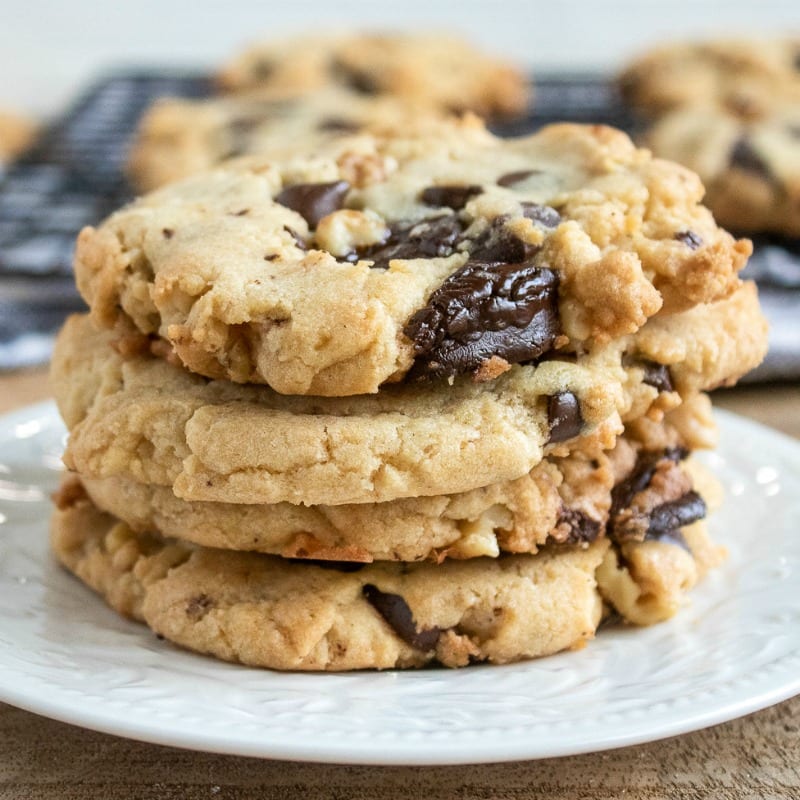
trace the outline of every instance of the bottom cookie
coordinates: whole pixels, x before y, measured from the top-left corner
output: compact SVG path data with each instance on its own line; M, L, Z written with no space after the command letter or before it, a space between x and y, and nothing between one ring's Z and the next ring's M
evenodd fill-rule
M361 565L338 562L299 563L261 554L218 550L164 539L156 534L135 534L127 525L96 509L86 497L54 512L51 543L59 560L121 613L145 622L155 633L186 648L244 664L286 670L343 670L417 667L434 662L454 667L480 661L506 663L581 647L593 637L603 614L604 580L624 604L636 609L638 599L623 591L641 572L643 564L685 571L692 554L678 555L672 564L663 554L704 538L701 522L689 527L698 532L678 545L659 540L629 543L642 551L638 566L627 556L622 558L606 538L585 546L548 547L536 555L512 555L494 559L480 558L437 565L390 563ZM688 576L664 584L688 586L700 574L695 567Z

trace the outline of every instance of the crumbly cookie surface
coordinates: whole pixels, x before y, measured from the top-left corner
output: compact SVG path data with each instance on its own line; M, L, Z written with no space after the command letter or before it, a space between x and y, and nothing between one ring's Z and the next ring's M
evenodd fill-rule
M157 634L180 645L230 661L285 670L341 670L371 668L416 667L435 661L450 666L463 666L473 661L509 662L579 647L593 636L602 612L594 575L608 545L604 542L527 556L449 562L445 564L371 564L356 570L293 563L269 556L188 546L150 534L134 534L127 526L82 500L54 515L51 544L60 561L122 613L146 622Z
M289 38L255 45L231 60L217 77L221 89L235 92L259 88L303 91L338 85L367 96L388 94L450 112L472 111L490 118L518 115L528 107L530 90L527 79L519 69L498 59L487 56L463 40L442 34L363 34L348 35L317 35Z
M311 153L333 139L368 130L391 130L417 123L421 116L437 116L437 111L387 95L366 96L344 87L333 86L308 92L270 90L199 100L168 98L157 101L140 122L128 161L128 172L139 191L149 191L165 184L212 168L227 158L257 154L285 158L297 152Z
M599 441L608 448L621 428L618 410L622 403L620 385L605 369L552 360L536 367L517 366L486 385L462 378L453 384L393 387L375 395L347 398L287 397L265 388L207 380L139 349L142 337L135 336L133 352L126 351L130 340L95 331L87 317L73 316L64 327L55 348L51 377L60 412L71 431L65 459L70 467L89 477L127 476L141 482L169 486L183 499L240 503L345 504L460 492L526 475L547 453L564 454L577 442Z
M287 160L245 159L164 188L115 213L99 229L84 229L77 242L77 282L97 324L113 326L122 314L144 333L161 335L190 370L210 377L267 384L280 393L334 396L371 393L387 382L438 380L466 373L492 377L513 362L531 363L637 332L650 318L729 296L739 285L737 274L750 252L749 242L733 240L700 204L703 188L693 173L635 148L624 134L599 126L555 125L522 140L498 140L473 121L427 124L408 138L367 135L339 140L323 155Z

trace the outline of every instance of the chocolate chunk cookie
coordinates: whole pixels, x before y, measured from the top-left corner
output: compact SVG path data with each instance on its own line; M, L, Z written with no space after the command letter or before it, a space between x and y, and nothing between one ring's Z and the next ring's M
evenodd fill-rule
M621 76L621 90L631 104L653 120L644 142L659 156L676 160L698 173L707 190L707 203L721 224L741 232L771 232L797 237L800 231L800 38L773 40L740 40L676 45L658 50L633 63Z
M515 363L534 364L634 333L650 319L730 296L740 286L737 274L750 252L749 242L733 240L699 203L703 188L692 173L635 148L624 134L599 126L556 125L524 139L499 140L473 119L450 123L426 121L405 136L366 135L336 140L313 157L245 159L161 189L120 210L98 228L82 231L76 251L76 280L97 324L111 327L124 317L145 334L161 336L190 370L210 377L270 385L280 393L337 396L371 393L390 382L435 383L467 375L489 381Z
M486 55L456 36L439 34L357 34L336 36L327 35L305 36L265 42L252 47L234 58L219 74L218 83L222 89L237 92L259 88L304 91L331 86L343 87L365 96L392 95L411 102L450 112L473 111L486 117L495 118L514 116L524 112L530 100L530 89L527 79L519 69L503 61Z

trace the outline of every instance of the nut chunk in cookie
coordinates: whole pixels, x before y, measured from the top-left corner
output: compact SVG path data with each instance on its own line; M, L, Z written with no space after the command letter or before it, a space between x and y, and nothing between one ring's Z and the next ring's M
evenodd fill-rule
M623 133L601 126L555 125L527 138L502 140L490 135L476 119L451 123L427 121L409 135L344 137L308 157L242 159L161 189L121 209L96 229L84 229L77 242L76 271L79 288L99 326L113 327L123 316L144 334L162 336L188 370L210 377L267 385L284 394L339 396L373 393L388 382L452 380L464 374L485 381L502 374L506 364L532 364L574 354L640 330L654 315L668 315L732 295L751 246L720 229L700 202L703 190L695 174L634 147Z

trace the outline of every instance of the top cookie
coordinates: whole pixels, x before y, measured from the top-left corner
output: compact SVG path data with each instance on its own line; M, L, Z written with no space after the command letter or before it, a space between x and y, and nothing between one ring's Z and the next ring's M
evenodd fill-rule
M759 117L776 104L800 101L800 37L769 40L732 40L675 44L656 49L633 62L620 76L621 88L627 102L648 114L656 114L687 105L720 108L740 118Z
M526 109L529 99L529 84L521 71L505 62L486 56L461 39L441 34L362 34L302 36L257 44L233 59L218 75L218 85L228 91L270 88L306 91L328 86L343 86L365 95L389 94L451 112L472 111L491 118L518 115Z
M488 380L514 364L576 353L639 330L656 313L668 314L730 295L741 284L737 276L751 249L719 228L700 202L703 189L694 173L635 148L624 134L603 126L554 125L528 138L502 140L490 135L474 117L455 123L429 123L407 137L366 135L340 140L313 157L287 159L247 158L161 189L118 211L98 229L85 229L78 239L75 276L96 322L109 328L125 315L143 332L167 338L185 367L206 376L270 385L280 393L340 396L375 392L383 383L404 380L449 378L468 372Z

